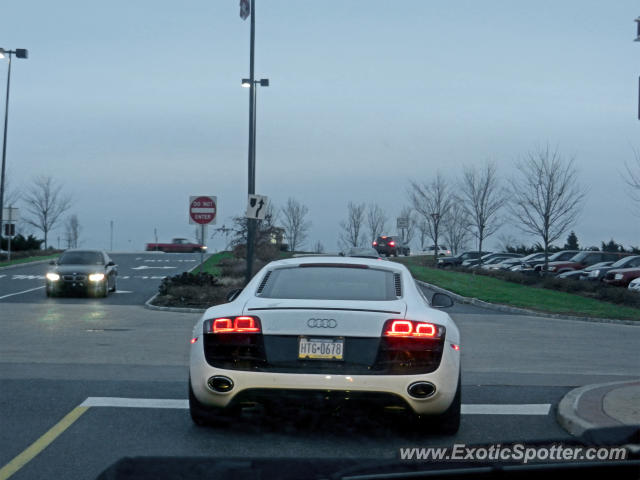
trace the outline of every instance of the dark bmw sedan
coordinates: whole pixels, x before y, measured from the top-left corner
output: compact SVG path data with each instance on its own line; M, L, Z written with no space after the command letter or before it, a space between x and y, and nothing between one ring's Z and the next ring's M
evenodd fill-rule
M110 291L116 291L116 284L117 268L115 264L105 252L100 250L67 250L57 260L50 262L52 266L46 274L46 295L50 297L65 293L83 293L88 295L106 297Z

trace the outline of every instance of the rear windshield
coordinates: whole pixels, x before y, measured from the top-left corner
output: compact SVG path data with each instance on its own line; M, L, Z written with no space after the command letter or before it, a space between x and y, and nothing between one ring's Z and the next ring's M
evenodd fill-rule
M86 265L104 264L104 260L102 254L99 252L67 252L62 255L58 261L58 264L65 265L63 264Z
M371 268L314 267L297 267L276 269L271 272L267 282L262 291L259 295L264 298L299 299L354 300L377 301L396 300L394 280L394 275L391 271Z

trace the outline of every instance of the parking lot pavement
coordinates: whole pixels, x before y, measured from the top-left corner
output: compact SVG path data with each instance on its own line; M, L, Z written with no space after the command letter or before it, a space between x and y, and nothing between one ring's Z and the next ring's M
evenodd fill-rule
M44 275L49 267L48 263L28 264L0 270L0 303L45 303L50 305L61 304L78 304L141 305L157 292L158 287L163 278L181 273L190 270L200 263L200 254L168 254L153 252L143 252L141 253L114 253L110 255L118 267L117 291L104 298L89 298L80 296L47 298L44 291Z
M392 416L345 414L300 410L268 417L251 411L225 430L196 428L185 411L190 331L199 315L147 310L140 306L114 305L83 300L77 303L30 303L4 302L0 324L0 419L0 479L54 478L92 478L122 456L155 455L340 457L345 454L369 458L393 458L401 447L571 438L557 423L555 412L561 399L574 388L588 384L636 379L639 364L636 347L640 342L640 329L634 326L590 323L514 315L452 312L462 337L463 418L460 431L455 437L444 437L425 432L412 432Z

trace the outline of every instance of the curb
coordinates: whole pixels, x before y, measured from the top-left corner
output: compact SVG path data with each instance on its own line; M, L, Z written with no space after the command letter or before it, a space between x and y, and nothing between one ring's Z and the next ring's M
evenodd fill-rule
M586 430L603 427L620 426L624 424L615 419L608 416L603 410L602 403L606 394L615 389L629 385L638 384L637 379L632 381L614 382L599 384L588 385L574 389L568 392L558 404L557 413L557 422L571 435L578 436L582 435ZM582 411L583 417L578 413Z
M39 260L31 262L26 262L0 267L0 271L3 270L22 267L26 266L42 264L50 262L50 261L54 259L48 259L44 260Z
M150 298L145 302L144 307L151 310L166 311L180 313L202 313L206 311L206 309L202 309L181 307L171 307L157 306L152 304L153 300L160 294L156 293ZM190 273L200 266L200 264L197 264L186 272Z
M156 293L149 299L144 303L144 308L152 310L165 311L180 313L202 313L206 311L206 309L201 309L181 307L168 307L152 305L152 301L160 294Z
M439 293L444 293L450 296L459 303L469 304L491 310L500 311L508 313L523 314L555 319L599 323L621 324L625 325L640 326L640 321L617 319L613 319L590 317L583 317L549 313L541 312L533 310L491 303L482 301L476 298L465 297L432 284L415 279L416 283Z

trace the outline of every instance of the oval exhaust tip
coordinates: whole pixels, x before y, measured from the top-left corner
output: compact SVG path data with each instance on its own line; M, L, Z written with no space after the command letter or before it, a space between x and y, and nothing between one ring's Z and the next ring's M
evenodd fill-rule
M218 376L213 376L209 378L207 382L209 387L213 390L217 392L223 393L231 391L233 389L234 385L233 381L229 378L225 376L221 376L217 375Z
M420 399L424 399L429 397L436 393L436 387L432 383L428 382L421 381L412 383L408 388L408 392L410 396Z

